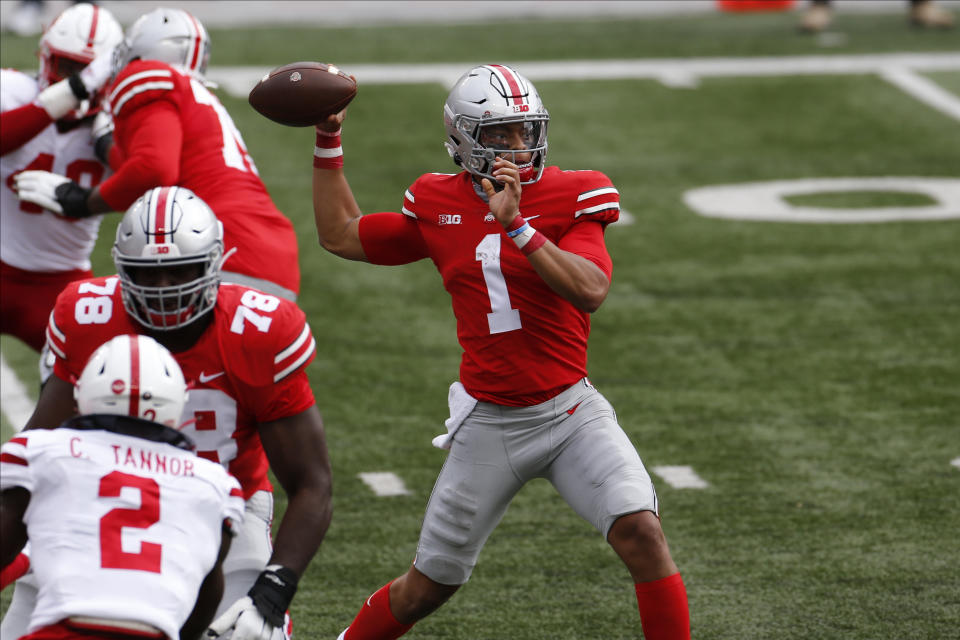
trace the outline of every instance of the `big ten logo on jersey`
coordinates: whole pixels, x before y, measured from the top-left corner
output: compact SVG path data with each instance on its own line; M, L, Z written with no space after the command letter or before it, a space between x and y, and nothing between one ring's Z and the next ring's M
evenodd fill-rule
M462 216L459 214L438 214L438 225L457 224L461 224L462 220Z
M180 429L196 444L196 456L225 465L236 457L238 452L236 434L238 413L236 400L219 389L192 388L189 392L188 399L182 416L187 420Z

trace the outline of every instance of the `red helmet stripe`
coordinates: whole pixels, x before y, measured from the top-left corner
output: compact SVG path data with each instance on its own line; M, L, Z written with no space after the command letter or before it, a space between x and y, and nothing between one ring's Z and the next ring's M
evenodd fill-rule
M513 98L513 104L524 104L525 99L522 95L522 91L520 81L513 70L502 65L488 65L506 84L510 91L510 93Z
M129 415L139 417L140 373L139 336L129 335L130 343L130 362L131 366L130 381L130 390Z
M86 46L88 49L92 49L95 42L95 38L97 29L99 13L99 7L96 5L91 5L93 10L91 25L89 34L87 40Z
M184 12L187 16L196 34L194 38L192 56L188 68L192 71L196 71L199 63L202 35L201 29L195 18L188 12Z
M156 197L155 207L153 207L155 218L154 223L155 243L162 244L173 238L164 238L173 231L170 229L168 208L167 203L172 188L168 187L162 187L157 190Z

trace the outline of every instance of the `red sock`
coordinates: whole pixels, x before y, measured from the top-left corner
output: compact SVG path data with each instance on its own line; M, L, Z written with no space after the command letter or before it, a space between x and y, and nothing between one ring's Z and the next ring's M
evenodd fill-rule
M10 564L3 568L0 574L0 589L4 588L9 584L20 578L29 570L30 566L29 556L20 553Z
M392 581L371 595L344 634L344 640L393 640L403 635L412 627L413 623L405 625L398 622L392 614L389 601L389 589Z
M689 611L686 590L680 572L654 581L634 584L640 612L643 633L646 640L690 640L690 632Z

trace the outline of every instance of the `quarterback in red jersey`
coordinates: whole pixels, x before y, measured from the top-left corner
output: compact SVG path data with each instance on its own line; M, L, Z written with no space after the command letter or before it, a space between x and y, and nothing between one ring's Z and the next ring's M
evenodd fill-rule
M4 566L29 538L39 596L29 623L27 640L67 640L77 638L198 638L212 618L223 591L222 562L243 519L244 507L240 485L221 465L196 457L191 440L177 429L188 393L182 371L168 350L148 336L121 335L98 347L82 371L74 391L80 414L54 429L27 430L3 445L0 461L0 557ZM121 543L136 536L137 545Z
M14 178L23 171L44 170L62 173L87 187L94 187L109 173L95 154L91 134L93 116L99 105L100 88L110 78L113 52L124 36L120 26L108 10L85 2L69 7L56 17L39 40L40 72L37 77L11 69L0 69L0 249L0 333L14 335L39 352L43 346L46 321L60 290L70 281L92 276L89 257L97 238L101 216L76 220L57 215L33 203L18 201Z
M268 637L283 638L284 616L299 579L323 539L331 517L330 469L322 423L305 370L315 355L315 342L303 313L294 303L258 290L218 281L223 255L222 226L208 206L191 191L178 187L158 187L146 193L126 212L119 225L113 253L118 275L73 282L59 297L48 327L48 346L56 358L53 374L46 384L26 428L56 425L71 414L70 394L82 364L99 343L117 334L138 333L152 336L171 351L193 387L184 414L190 424L182 429L197 444L197 455L221 463L240 481L247 510L244 526L225 561L226 589L219 611L230 610L239 620L234 640L260 636L240 633L241 625L269 626ZM267 471L271 469L288 495L288 506L271 549L272 493Z
M473 67L456 82L443 108L448 151L463 171L455 175L425 174L406 191L402 212L362 215L345 179L339 129L343 112L318 125L314 165L314 210L320 240L325 249L346 258L391 266L431 258L451 298L463 353L459 381L450 386L448 432L433 443L450 451L427 505L413 567L371 595L349 627L340 636L340 640L385 640L400 637L416 622L443 604L468 580L482 548L517 491L532 478L547 478L571 507L601 533L625 563L634 581L643 632L647 640L682 640L690 637L686 590L662 532L654 487L633 445L618 424L612 406L585 378L589 314L599 308L609 289L613 265L604 243L604 228L619 217L619 194L605 175L594 171L565 171L545 165L549 116L531 82L504 64Z
M147 189L161 185L178 185L191 189L211 207L223 223L225 250L238 249L223 271L223 281L250 285L268 293L294 300L299 291L300 281L296 235L291 222L276 208L230 115L204 82L210 43L206 30L194 16L181 9L158 8L142 16L133 24L118 51L119 70L108 90L108 106L114 122L113 143L107 155L115 174L95 188L86 190L68 181L66 177L34 171L19 181L20 197L75 217L110 211L123 211Z

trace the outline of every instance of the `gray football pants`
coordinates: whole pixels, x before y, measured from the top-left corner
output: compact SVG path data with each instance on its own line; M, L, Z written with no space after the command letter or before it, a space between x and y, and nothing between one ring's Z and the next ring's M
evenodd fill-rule
M513 496L532 478L547 478L576 513L593 525L605 537L618 516L641 511L659 511L654 487L635 448L619 426L612 406L585 378L545 403L519 408L479 402L458 430L427 505L414 565L422 573L440 584L457 585L467 582L484 544L504 515Z

